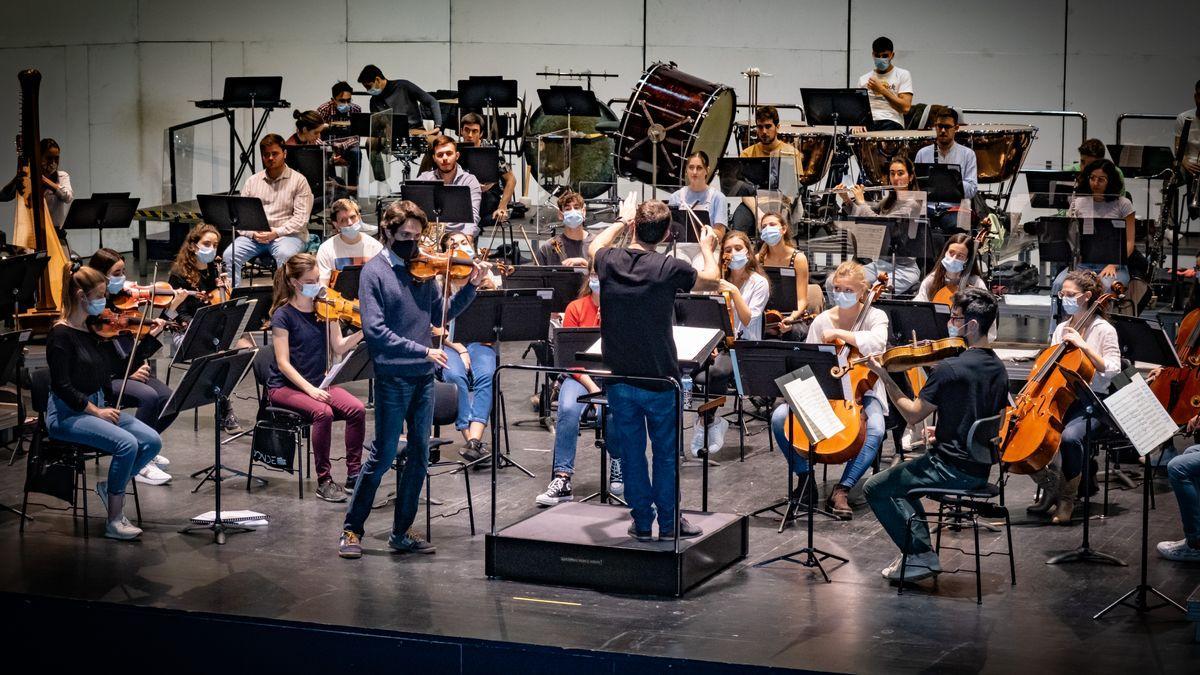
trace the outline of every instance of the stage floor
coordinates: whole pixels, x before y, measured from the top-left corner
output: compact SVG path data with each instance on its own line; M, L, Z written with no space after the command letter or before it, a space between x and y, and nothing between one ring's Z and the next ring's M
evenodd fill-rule
M816 520L817 545L851 559L849 563L829 568L833 583L824 584L816 572L784 563L753 569L753 563L804 545L803 524L777 535L775 520L752 518L749 556L679 599L614 595L585 590L489 580L484 575L484 535L490 513L487 471L473 474L478 535L470 537L466 512L432 520L436 556L394 555L386 551L391 508L376 510L367 522L366 555L358 561L340 560L335 551L345 506L316 500L309 481L303 501L296 498L295 477L270 473L271 485L246 494L244 478L225 482L226 509L252 508L271 515L270 526L215 546L209 536L178 534L188 518L213 507L210 485L193 494L189 473L209 463L212 425L202 414L199 434L186 415L167 432L164 452L172 461L173 485L141 488L146 531L139 543L119 543L97 536L102 522L93 519L93 538L85 541L68 514L31 506L34 520L19 537L17 517L0 512L0 591L414 634L728 663L841 672L988 671L1066 672L1194 671L1200 651L1182 614L1162 609L1141 618L1124 608L1097 622L1091 616L1137 583L1137 568L1043 564L1051 554L1078 546L1082 530L1028 523L1023 508L1032 496L1032 482L1016 476L1009 491L1016 518L1017 586L1009 586L1007 563L1001 556L983 559L983 605L976 605L974 579L968 574L946 575L900 597L879 574L897 553L867 508L857 507L853 522ZM767 452L762 422L752 422L745 463L739 462L734 432L711 472L711 510L747 513L783 496L784 460ZM501 527L515 523L537 510L533 500L549 480L551 436L534 426L512 429L513 456L538 474L533 480L510 468L499 474L497 516ZM1114 491L1112 517L1093 521L1092 546L1136 564L1140 529L1140 491ZM1182 604L1200 581L1200 567L1162 561L1151 554L1150 582ZM1157 509L1151 513L1150 543L1181 536L1176 503L1162 479L1156 481ZM466 503L460 476L434 478L435 513L459 512ZM587 431L581 440L575 493L587 494L597 487L597 455ZM24 462L0 466L0 502L19 506ZM523 377L509 379L510 420L533 417L523 402L530 386ZM684 507L699 508L700 464L688 463L683 470ZM248 440L229 444L226 463L244 469ZM253 400L234 402L243 420L253 419ZM946 552L943 567L971 564L961 554ZM946 544L969 544L969 532L947 535ZM984 546L1002 547L1002 535L983 533ZM335 425L334 456L342 456L340 425ZM338 461L333 475L344 478L344 464ZM104 474L93 466L90 483ZM841 471L831 468L829 487Z

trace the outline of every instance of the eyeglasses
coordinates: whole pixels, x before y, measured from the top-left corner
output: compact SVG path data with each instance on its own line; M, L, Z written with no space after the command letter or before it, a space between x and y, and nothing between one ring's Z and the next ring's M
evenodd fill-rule
M948 319L953 322L966 321L966 317L963 315L952 315Z
M952 124L936 124L934 129L941 130L950 130L956 127Z
M1069 293L1060 291L1058 295L1059 298L1064 299L1072 298L1076 298L1080 297L1083 293Z

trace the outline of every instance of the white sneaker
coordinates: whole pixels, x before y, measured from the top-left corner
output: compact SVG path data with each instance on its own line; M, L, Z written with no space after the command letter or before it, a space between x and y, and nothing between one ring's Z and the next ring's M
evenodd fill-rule
M161 455L156 455L153 459L151 463L161 469L166 469L171 463L169 459Z
M704 425L698 420L694 425L694 430L690 447L690 451L693 457L699 457L701 451L704 447Z
M709 427L709 438L708 451L710 455L719 452L725 444L726 436L731 423L719 414L714 421Z
M161 485L171 481L171 475L163 471L152 462L144 467L134 478L137 482L150 485Z
M127 519L123 518L121 520L113 521L106 521L105 536L112 539L123 540L130 540L135 539L142 534L142 530L132 525Z
M913 427L909 426L904 429L901 438L901 447L906 451L912 449L914 442Z
M897 579L903 558L903 554L900 554L888 565L882 570L881 574L886 579L893 580Z
M95 487L95 491L99 498L107 516L108 502L107 483L103 481L97 483Z
M615 458L610 458L610 474L609 493L618 497L623 496L624 492L623 470L619 461Z
M1186 539L1175 541L1164 541L1157 544L1156 548L1161 557L1169 560L1183 562L1200 562L1200 549L1189 546Z

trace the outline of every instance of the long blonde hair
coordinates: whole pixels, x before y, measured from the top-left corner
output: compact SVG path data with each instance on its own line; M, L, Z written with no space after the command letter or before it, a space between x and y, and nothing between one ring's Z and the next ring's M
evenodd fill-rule
M294 255L275 271L273 283L273 302L270 312L271 316L280 308L290 302L295 297L295 290L289 282L293 279L297 279L317 266L316 256L308 253L299 253Z
M68 268L64 270L62 301L60 313L60 318L65 320L81 305L76 296L76 291L81 291L85 298L97 285L107 285L107 276L99 271L89 266L81 266L73 272Z

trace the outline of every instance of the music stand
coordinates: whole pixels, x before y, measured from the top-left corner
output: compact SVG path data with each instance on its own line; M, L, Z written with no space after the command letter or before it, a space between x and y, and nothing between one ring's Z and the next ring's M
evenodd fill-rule
M1026 178L1027 190L1031 198L1030 204L1031 208L1065 210L1070 207L1070 201L1073 196L1078 174L1072 171L1038 170L1028 170L1023 172Z
M1106 265L1115 263L1121 265L1126 265L1125 242L1125 221L1120 219L1092 218L1079 218L1079 255L1081 263Z
M257 102L269 102L281 100L282 76L232 76L225 78L224 83L222 102L229 107L254 107Z
M1108 320L1116 329L1120 343L1122 357L1134 363L1139 362L1174 368L1182 367L1175 349L1159 322L1143 318L1118 314L1110 314Z
M847 558L816 548L814 540L814 520L816 508L806 506L808 531L806 546L796 550L756 563L753 567L760 567L779 561L786 561L806 567L816 567L821 573L827 584L831 581L822 564L823 560L831 558L846 563L850 562ZM819 361L816 368L811 365L805 365L794 371L777 379L778 391L783 391L785 384L796 379L816 379L823 392L828 396L832 390L841 390L840 378L834 378L830 372L830 356L836 364L837 360L836 354L823 351L814 351L809 354L820 355L813 361ZM806 480L811 481L815 478L815 443L809 441L808 446L808 456L809 474ZM792 472L789 465L789 507L784 516L784 523L788 521L788 513L793 512L793 502L790 490ZM795 441L791 436L792 425L788 424L789 442Z
M221 449L222 421L229 404L227 399L249 370L253 358L258 350L235 350L219 352L195 359L162 411L161 416L176 415L187 409L196 409L205 405L214 404L214 462L201 484L211 478L214 483L215 515L212 523L192 525L182 528L181 533L190 533L203 529L212 531L215 543L224 545L227 532L231 534L254 531L250 528L224 524L221 508Z
M491 291L478 291L474 300L454 321L453 340L465 345L474 342L489 343L495 354L496 362L500 363L500 348L502 341L514 342L544 340L550 335L549 323L552 292L548 289L504 289ZM498 396L494 398L491 414L492 434L492 460L502 462L498 467L513 466L531 478L536 476L509 456L510 446L507 430L507 416L502 410ZM504 428L505 453L500 455L496 443L499 439L499 427L502 423Z
M44 274L49 261L48 253L40 251L0 258L0 299L10 298L14 308L13 317L19 317L22 307L30 307L35 304L38 283Z
M770 288L770 294L765 308L790 313L798 306L798 299L796 289L796 276L795 269L791 267L764 267Z
M1037 219L1041 225L1041 230L1038 234L1038 242L1039 260L1043 263L1050 262L1070 265L1074 265L1078 239L1077 221L1071 218L1061 217L1045 217Z
M920 184L926 187L928 204L943 203L961 203L965 197L962 175L960 166L956 164L932 163L915 163L914 167Z
M862 88L801 88L801 94L806 123L813 126L830 125L837 127L865 126L871 123L872 117L867 89Z
M500 107L510 108L519 106L519 99L516 80L506 80L499 76L472 76L465 80L458 80L458 97L460 110L481 109L487 118L484 130L485 138L492 139L492 125Z
M549 89L538 89L537 93L543 115L565 116L567 120L564 136L564 157L567 158L569 175L568 184L574 179L572 145L573 137L572 116L600 117L600 105L593 91L577 85L551 85ZM653 177L657 180L657 174Z
M104 247L103 234L104 229L128 229L133 219L140 199L125 197L94 197L77 199L72 202L61 229L66 230L98 230L99 247Z
M563 266L514 266L511 274L504 279L504 288L515 289L551 289L553 293L549 308L549 312L564 312L568 304L579 297L583 277L587 274L587 268Z
M480 184L489 184L498 183L500 179L499 165L500 160L498 147L490 146L464 146L459 147L460 157L459 163L462 168L476 177Z
M93 192L91 196L92 199L126 199L131 196L131 192Z
M365 342L360 342L351 353L344 365L331 382L329 386L335 386L357 381L374 379L373 362Z
M15 397L17 418L16 431L16 446L12 449L8 463L11 466L16 457L24 452L23 445L25 437L21 429L24 423L24 409L21 379L21 371L24 367L24 351L31 334L29 330L7 332L0 336L0 384L11 381L15 384ZM0 503L0 509L6 510L32 521L33 519L20 510Z
M273 285L260 285L258 286L246 286L234 288L230 296L231 300L245 299L256 302L249 311L245 321L246 330L263 331L265 343L265 333L270 328L269 320L270 310L273 303Z
M286 165L306 178L312 193L322 207L324 206L325 188L327 182L329 161L332 155L332 147L319 145L290 145L285 148L286 154L285 161Z
M256 197L244 197L239 195L219 194L202 194L196 196L203 220L219 230L226 229L231 233L230 241L235 240L241 231L269 231L270 227L261 200Z
M579 354L586 351L588 347L600 339L600 328L560 327L553 329L552 341L556 368L567 370L578 369L588 369L588 362L579 358ZM578 399L586 405L594 404L601 408L601 413L597 416L595 428L595 445L601 450L600 465L600 486L597 492L582 498L581 502L589 501L598 497L602 503L608 503L610 499L608 484L607 418L608 399L605 392L601 391L594 394L586 394ZM625 504L624 500L617 498L620 503Z
M447 185L439 181L409 181L401 185L401 198L415 202L429 217L430 222L440 227L441 223L476 223L471 203L470 188L464 185Z
M361 274L363 265L348 265L337 272L337 279L333 287L335 291L345 298L352 301L359 299L359 291Z
M947 329L948 307L930 302L919 302L907 300L889 300L879 299L872 306L888 314L890 335L889 344L900 345L907 343L913 339L922 340L936 340L949 337Z
M244 330L256 301L242 297L233 299L224 303L204 306L197 310L188 326L183 339L172 360L171 367L190 364L194 359L229 350L234 341Z
M680 326L717 329L721 332L721 337L725 338L734 335L734 327L731 321L730 311L727 309L726 300L722 295L707 294L677 293L674 301L675 325Z
M770 182L771 175L770 158L764 157L759 158L727 157L717 158L717 169L720 179L721 192L728 197L756 197L759 189L768 190L773 189Z
M665 243L671 244L686 243L699 244L696 234L696 229L692 226L696 223L693 222L685 209L673 206L669 206L671 217L670 233ZM692 209L691 213L695 215L700 224L711 226L711 217L708 211Z
M1174 160L1174 152L1170 147L1162 146L1152 146L1125 144L1111 144L1106 146L1110 156L1127 179L1134 178L1151 178L1160 177L1172 168Z

